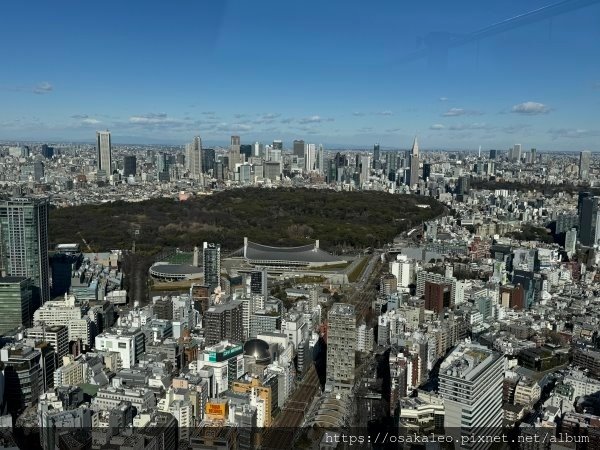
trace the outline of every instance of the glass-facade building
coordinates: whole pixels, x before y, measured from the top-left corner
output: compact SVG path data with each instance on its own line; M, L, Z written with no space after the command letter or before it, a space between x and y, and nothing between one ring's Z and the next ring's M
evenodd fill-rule
M20 326L29 327L31 324L32 311L31 310L32 290L31 279L23 277L0 277L0 334L5 333Z
M36 308L50 299L48 240L48 212L49 206L48 199L44 198L29 199L25 198L14 198L0 203L0 235L2 268L5 274L12 277L26 277L31 278L33 287L32 308Z

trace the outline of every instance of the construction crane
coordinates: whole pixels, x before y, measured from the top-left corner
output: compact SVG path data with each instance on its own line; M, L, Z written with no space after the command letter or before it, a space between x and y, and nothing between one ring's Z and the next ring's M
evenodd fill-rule
M89 253L95 253L95 257L94 260L96 261L98 258L97 252L94 252L94 251L89 244L85 239L81 233L81 232L76 233L80 236L82 241L85 245Z

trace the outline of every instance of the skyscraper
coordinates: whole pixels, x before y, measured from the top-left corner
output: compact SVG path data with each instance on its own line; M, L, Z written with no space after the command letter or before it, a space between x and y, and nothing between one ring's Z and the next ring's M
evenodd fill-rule
M48 144L43 144L41 147L41 155L45 158L50 159L53 157L54 153L54 148L47 145Z
M186 144L186 158L185 156L186 167L190 174L190 178L197 179L201 179L202 169L202 142L200 136L195 136L193 142L189 144Z
M137 170L137 165L136 156L125 156L123 165L124 167L123 173L124 177L129 177L127 176L134 175L135 177Z
M591 151L581 151L579 159L579 179L584 180L589 180L589 175L591 155Z
M315 170L316 148L316 144L308 144L304 146L305 151L304 156L305 169L307 172L311 172Z
M240 164L242 161L241 153L240 152L241 147L240 142L240 136L231 136L231 141L230 148L228 154L228 168L230 173L234 173L236 170L236 164Z
M599 209L600 197L585 197L581 199L579 214L579 224L580 236L579 238L582 245L589 247L594 246L600 239L600 227L598 223L600 218Z
M305 142L302 140L294 140L293 143L293 155L300 157L303 157L305 153Z
M220 244L204 242L203 247L203 263L204 283L209 286L210 292L212 292L216 287L220 287L220 274L221 270L220 251Z
M281 140L274 140L272 146L273 149L276 150L283 150L283 144Z
M30 279L25 277L0 277L0 333L5 333L19 326L30 326L33 312L31 309L32 288Z
M492 149L492 150L489 151L489 159L491 160L495 160L497 157L497 150Z
M35 309L50 299L49 271L48 242L48 202L46 198L37 199L15 198L3 201L0 205L0 223L1 255L3 271L6 275L13 277L24 277L31 278L33 285L33 293L32 304Z
M521 160L521 144L514 144L512 151L512 157L511 159L516 162L520 162Z
M355 309L353 305L341 303L335 303L332 307L328 314L327 345L326 382L326 390L331 391L339 391L350 392L354 384L355 359L356 341L356 320Z
M413 144L409 158L409 168L408 185L412 187L418 183L419 179L419 149L416 135L415 137L413 143Z
M215 150L212 148L204 148L202 151L202 162L201 166L204 173L209 173L210 171L214 171L215 163Z
M444 401L445 408L444 425L447 434L452 436L460 442L462 438L468 442L460 448L486 448L486 443L478 442L480 437L493 436L501 432L503 413L502 408L504 371L502 355L477 344L466 342L458 345L445 359L440 366L439 375L439 392Z
M315 169L319 174L323 174L325 170L324 149L322 144L319 144L319 145L317 149L315 165Z
M380 146L378 143L374 145L373 156L373 162L372 160L373 169L377 169L379 167L380 155Z
M111 135L109 131L97 131L97 167L98 171L104 171L105 175L110 175L112 172L112 156L111 139Z

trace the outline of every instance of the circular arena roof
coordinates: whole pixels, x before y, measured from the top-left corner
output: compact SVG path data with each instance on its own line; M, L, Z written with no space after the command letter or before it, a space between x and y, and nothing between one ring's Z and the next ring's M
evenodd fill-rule
M198 278L203 274L202 268L194 266L182 264L155 263L149 270L151 276L155 278L171 280L181 280Z
M244 354L255 358L257 363L267 363L271 361L271 355L269 349L269 344L262 340L254 338L247 341L244 345Z

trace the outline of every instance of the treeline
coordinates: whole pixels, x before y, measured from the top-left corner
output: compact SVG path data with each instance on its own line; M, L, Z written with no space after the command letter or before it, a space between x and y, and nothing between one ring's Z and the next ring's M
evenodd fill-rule
M190 249L204 241L219 242L227 251L242 247L244 235L258 243L289 246L306 244L318 238L322 247L337 252L382 245L401 232L443 213L445 208L434 199L409 195L394 195L381 192L338 192L330 190L249 188L224 191L213 195L196 197L184 202L167 199L154 199L137 203L116 202L99 205L87 205L50 210L50 243L80 242L82 235L95 251L123 248L131 248L135 238L136 251L152 255L166 248ZM421 208L418 204L428 204L430 208Z

